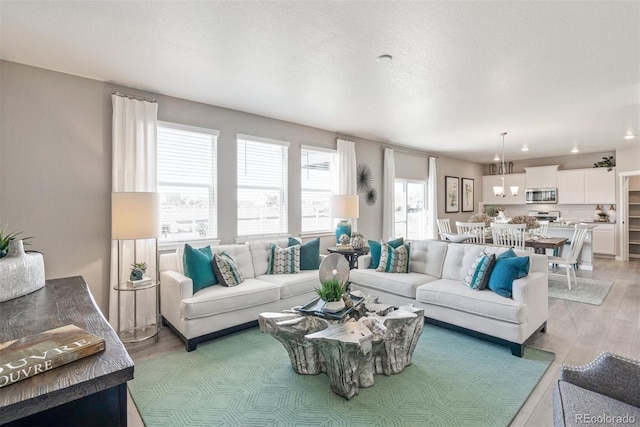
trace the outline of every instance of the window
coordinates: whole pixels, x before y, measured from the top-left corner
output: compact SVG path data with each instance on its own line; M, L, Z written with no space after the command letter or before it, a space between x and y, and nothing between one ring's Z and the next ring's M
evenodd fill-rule
M334 221L330 215L330 197L332 186L332 166L337 151L313 147L302 146L301 151L301 233L326 232L331 231L335 228Z
M287 172L288 156L288 143L284 142L249 136L237 135L237 227L239 236L255 236L271 234L286 234L288 230Z
M161 241L179 240L217 237L216 146L218 131L160 122L158 126L158 167L157 171L160 200Z
M397 237L404 237L408 239L424 239L426 231L426 183L421 181L417 181L401 179L396 179L395 184L395 232Z

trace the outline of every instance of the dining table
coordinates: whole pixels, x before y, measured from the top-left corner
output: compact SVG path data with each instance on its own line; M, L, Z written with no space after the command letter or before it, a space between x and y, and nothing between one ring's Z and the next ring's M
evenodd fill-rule
M549 237L533 237L525 239L525 247L529 247L533 248L535 253L542 254L546 254L546 249L554 249L554 255L558 253L559 249L565 245L568 240L567 238Z

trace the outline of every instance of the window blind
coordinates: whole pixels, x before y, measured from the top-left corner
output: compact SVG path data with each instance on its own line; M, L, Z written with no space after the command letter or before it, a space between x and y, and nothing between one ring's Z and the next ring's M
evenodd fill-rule
M182 240L192 238L217 237L217 219L216 156L217 131L162 122L158 125L158 190L161 199L160 216L162 230L160 240Z
M251 236L275 234L286 234L288 230L288 190L287 186L288 142L276 141L237 135L237 222L238 236Z
M301 151L301 230L303 233L331 231L333 228L333 220L330 215L330 198L332 186L332 165L334 164L335 150L317 149L312 147L302 146Z

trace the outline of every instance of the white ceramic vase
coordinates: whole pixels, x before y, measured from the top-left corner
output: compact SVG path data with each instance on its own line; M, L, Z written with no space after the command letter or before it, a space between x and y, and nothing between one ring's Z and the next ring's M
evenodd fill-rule
M40 289L45 286L45 279L44 262L42 254L38 253L25 253L22 240L14 240L10 241L6 257L0 258L0 302L20 297Z
M323 309L325 312L334 313L338 312L345 308L345 304L343 300L341 298L339 301L331 302L325 302Z
M616 220L617 214L613 205L610 205L610 207L607 213L607 217L608 221L612 223L616 222Z

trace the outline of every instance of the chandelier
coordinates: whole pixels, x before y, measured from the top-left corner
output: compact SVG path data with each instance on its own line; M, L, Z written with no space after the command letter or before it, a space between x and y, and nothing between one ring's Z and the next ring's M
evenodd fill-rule
M495 196L500 197L506 197L505 188L505 176L506 168L505 164L504 147L504 139L507 132L503 132L499 134L502 136L502 152L501 167L502 171L501 182L502 186L494 186L493 188ZM509 189L512 196L517 196L519 188L518 186L510 186Z

